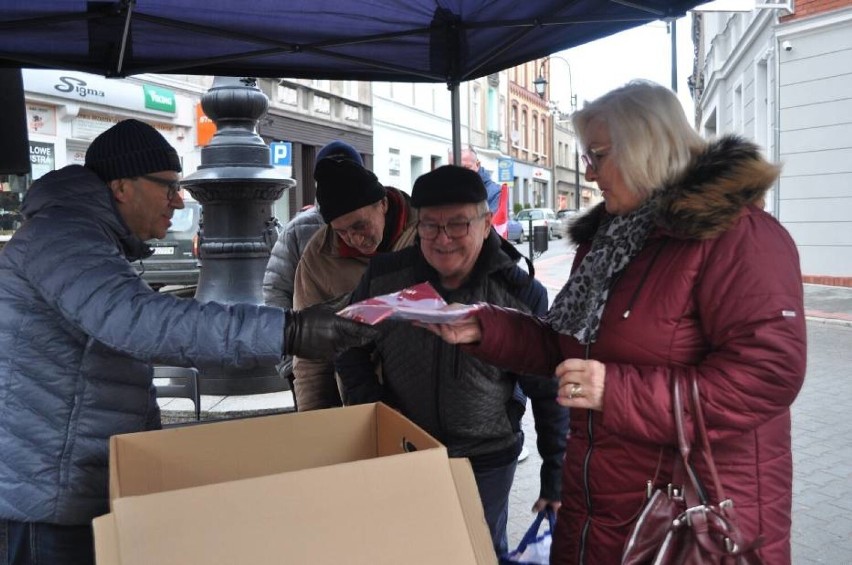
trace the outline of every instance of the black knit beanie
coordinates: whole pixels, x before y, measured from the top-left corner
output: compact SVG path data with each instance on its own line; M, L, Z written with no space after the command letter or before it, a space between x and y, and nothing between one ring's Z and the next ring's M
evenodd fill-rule
M315 178L317 185L316 199L322 216L325 222L329 223L339 217L361 208L377 202L386 196L386 191L372 172L348 159L334 158L325 158L316 163Z
M411 198L411 206L417 208L455 204L478 203L487 200L487 193L483 181L478 173L462 167L453 165L445 165L418 177L413 186Z
M158 171L172 171L181 172L182 168L177 152L155 128L143 122L133 119L129 119L120 122L103 132L93 140L85 155L85 166L95 172L105 182L122 178L132 178Z

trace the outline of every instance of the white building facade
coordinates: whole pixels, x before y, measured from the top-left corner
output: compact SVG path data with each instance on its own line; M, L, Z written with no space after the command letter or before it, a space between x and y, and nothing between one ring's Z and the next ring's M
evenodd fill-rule
M779 219L797 243L805 282L852 286L852 104L852 2L816 0L765 4L753 11L737 13L703 13L699 53L704 53L698 87L696 106L701 133L709 137L735 133L753 140L763 148L768 158L783 165L781 177L767 198L766 209Z
M381 182L409 193L417 177L451 161L452 141L451 94L446 85L425 83L401 83L377 82L373 85L373 109L374 171ZM498 182L499 161L506 159L505 152L507 143L505 116L505 93L506 83L504 73L463 83L459 87L461 144L463 148L469 146L475 149L483 167L490 172L494 181Z

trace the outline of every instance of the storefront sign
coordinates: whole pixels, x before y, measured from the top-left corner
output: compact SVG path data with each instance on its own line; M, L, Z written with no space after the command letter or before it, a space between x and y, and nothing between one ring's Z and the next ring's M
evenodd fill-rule
M47 173L54 170L55 166L55 162L54 145L52 144L30 141L29 144L29 149L33 181Z
M90 141L117 123L116 119L105 116L89 113L81 112L74 120L72 124L72 138Z
M498 158L498 182L502 183L505 182L513 182L514 178L514 162L512 159L502 158Z
M145 107L151 109L172 113L176 113L176 102L174 92L168 89L146 84L143 88L145 99Z
M209 144L217 130L216 124L210 118L206 116L200 103L196 103L196 135L197 133L196 145L201 146L205 146Z
M56 112L54 107L50 106L31 103L27 103L26 106L28 129L30 133L37 133L47 135L56 135Z
M57 70L23 69L22 73L25 92L62 98L80 102L86 102L152 114L174 114L176 108L175 93L167 89L149 85L142 85L122 79L108 79L101 76L78 72Z

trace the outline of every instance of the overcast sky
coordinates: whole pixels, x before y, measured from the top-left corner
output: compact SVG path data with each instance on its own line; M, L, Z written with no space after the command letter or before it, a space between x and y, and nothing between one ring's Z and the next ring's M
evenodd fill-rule
M583 100L591 100L635 78L645 78L672 88L671 39L666 23L658 21L558 53L570 62L574 89L581 107ZM676 21L677 59L677 93L691 122L694 122L694 106L686 81L693 71L692 13ZM570 112L570 98L566 64L557 59L552 59L550 64L555 86L551 91L552 98L559 101L559 108L564 112ZM755 0L716 0L699 5L695 8L706 11L749 11L755 8Z
M591 100L635 78L649 79L671 88L671 37L664 22L655 22L555 54L570 62L574 90L581 107L584 100ZM691 14L676 21L677 59L677 86L678 94L691 121L693 114L693 106L686 80L692 74L693 58L693 48L691 34ZM559 102L559 108L564 112L570 112L570 101L567 64L553 57L549 63L554 82L551 89L551 97Z

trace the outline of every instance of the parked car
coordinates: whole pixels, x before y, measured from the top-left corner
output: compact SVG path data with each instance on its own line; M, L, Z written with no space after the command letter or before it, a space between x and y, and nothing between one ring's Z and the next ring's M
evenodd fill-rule
M558 238L562 239L562 232L559 220L557 220L555 212L549 208L532 208L520 210L515 219L521 224L522 230L522 240L529 239L530 235L529 229L531 218L533 229L537 226L543 226L547 227L548 239Z
M134 264L137 270L148 284L156 290L168 285L177 285L182 286L197 285L200 271L197 249L197 238L200 225L202 208L198 201L184 201L185 207L174 211L171 226L163 239L154 239L147 242L152 248L155 254Z
M567 231L573 221L579 212L578 210L574 209L562 209L556 212L556 218L560 221L561 227L561 233L567 235Z
M506 238L511 242L516 243L521 243L523 240L523 230L521 225L516 219L514 214L511 214L507 226L507 234Z

